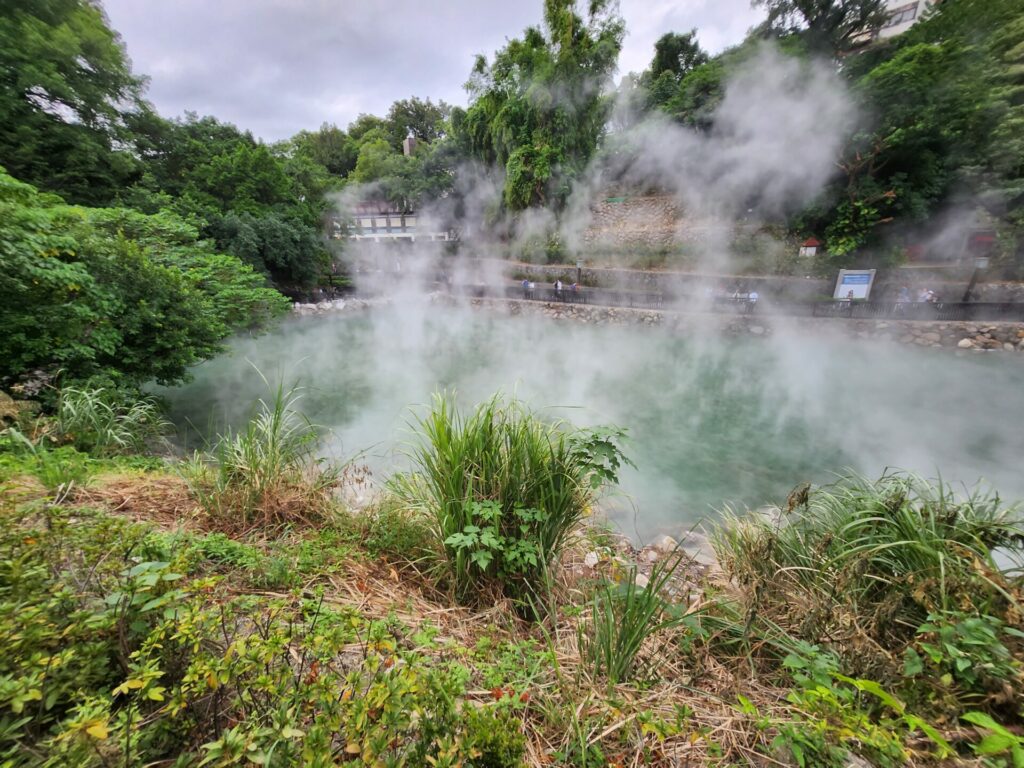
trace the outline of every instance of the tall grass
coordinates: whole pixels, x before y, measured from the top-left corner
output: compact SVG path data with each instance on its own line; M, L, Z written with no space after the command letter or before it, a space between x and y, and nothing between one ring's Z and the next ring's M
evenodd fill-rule
M461 602L480 603L501 594L524 605L542 596L549 568L563 550L568 535L586 515L600 480L612 480L622 458L614 439L622 433L576 431L564 423L547 423L516 400L506 402L496 395L466 416L459 412L448 395L436 396L432 410L416 424L420 440L410 449L413 471L392 480L392 487L405 502L424 511L430 520L445 579Z
M271 529L294 523L314 524L324 519L331 506L331 490L337 479L337 470L326 465L316 454L318 432L314 425L295 408L298 392L278 387L272 400L258 400L256 412L242 431L221 436L208 455L195 454L186 469L185 476L195 497L215 527L235 531L256 528Z
M682 619L681 612L668 600L669 585L683 558L677 555L654 564L646 586L638 586L636 565L632 567L622 582L605 584L597 591L592 601L590 622L581 626L577 637L581 657L588 660L596 676L605 678L611 686L629 680L635 675L638 656L645 642L658 631L679 623Z
M151 441L169 430L169 422L162 416L155 400L144 398L127 402L115 393L101 388L79 388L70 386L61 389L56 417L56 426L62 436L81 450L101 456L109 456L143 451Z
M1024 528L1016 508L1004 505L997 495L978 492L960 500L948 487L905 474L889 474L874 482L855 476L813 491L774 520L760 515L727 515L711 538L722 569L747 592L750 605L748 624L760 619L811 642L829 641L852 658L885 657L901 650L932 613L960 610L996 616L1021 615L1019 579L1009 568L1024 562Z

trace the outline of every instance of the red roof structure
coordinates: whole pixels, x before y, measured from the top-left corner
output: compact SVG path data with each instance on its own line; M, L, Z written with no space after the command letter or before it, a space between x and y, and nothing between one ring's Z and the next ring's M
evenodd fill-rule
M818 240L812 236L803 242L802 247L818 247L823 244Z

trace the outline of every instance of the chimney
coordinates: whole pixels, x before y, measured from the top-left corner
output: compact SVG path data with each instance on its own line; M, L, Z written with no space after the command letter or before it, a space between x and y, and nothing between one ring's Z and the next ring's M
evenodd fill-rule
M405 156L412 156L416 150L417 140L411 132L403 141L403 151Z

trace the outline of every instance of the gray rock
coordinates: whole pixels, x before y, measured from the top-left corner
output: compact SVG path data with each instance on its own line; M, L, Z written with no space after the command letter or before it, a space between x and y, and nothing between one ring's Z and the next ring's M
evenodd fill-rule
M677 543L675 539L667 535L662 535L655 540L651 545L653 549L662 554L670 554L676 549Z

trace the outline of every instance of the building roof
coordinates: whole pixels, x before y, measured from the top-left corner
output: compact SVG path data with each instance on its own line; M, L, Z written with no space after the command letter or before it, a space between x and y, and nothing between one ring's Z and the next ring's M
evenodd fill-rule
M807 239L803 242L802 247L818 247L823 244L818 240L812 236Z

